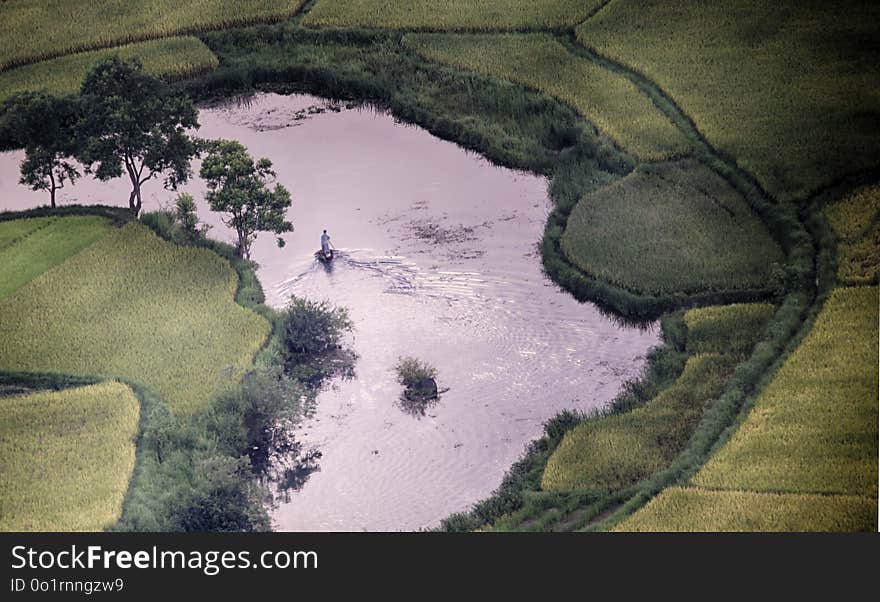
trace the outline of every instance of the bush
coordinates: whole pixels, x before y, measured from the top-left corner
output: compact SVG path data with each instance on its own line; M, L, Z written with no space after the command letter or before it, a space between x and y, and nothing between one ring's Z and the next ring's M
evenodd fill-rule
M412 357L402 357L395 367L398 377L398 382L408 389L416 388L427 379L434 379L436 376L436 369L428 364Z
M345 308L335 307L327 301L315 301L292 297L288 307L279 314L280 325L282 362L287 375L313 390L320 388L325 381L333 376L340 375L344 377L352 377L355 354L341 347L345 334L354 328Z

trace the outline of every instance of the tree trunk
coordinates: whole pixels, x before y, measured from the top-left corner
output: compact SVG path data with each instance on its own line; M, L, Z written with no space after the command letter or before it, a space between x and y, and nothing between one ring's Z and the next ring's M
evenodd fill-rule
M139 182L135 186L136 197L137 201L135 207L135 215L138 216L142 208L141 186Z
M51 206L53 209L56 208L56 185L53 173L50 170L50 180L51 184L50 193Z

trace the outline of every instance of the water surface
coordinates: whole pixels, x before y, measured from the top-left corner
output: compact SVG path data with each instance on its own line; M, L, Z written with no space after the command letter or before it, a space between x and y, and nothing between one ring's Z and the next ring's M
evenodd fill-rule
M202 137L238 139L257 157L268 157L295 200L288 216L296 227L279 250L272 235L261 235L252 251L269 303L280 308L291 294L330 301L348 308L356 327L350 343L359 356L354 380L338 382L319 395L315 413L298 427L296 436L306 448L321 451L316 470L272 512L277 529L285 530L411 530L435 525L442 518L490 494L529 441L541 434L542 423L562 409L590 410L606 403L641 369L647 349L659 342L656 331L620 327L590 304L580 304L544 276L537 247L550 206L545 178L501 168L417 128L396 123L391 116L366 110L310 110L328 105L314 97L259 95L246 105L229 105L201 110ZM393 368L400 355L414 355L437 367L440 387L450 389L423 414L402 404ZM21 209L43 203L45 196L17 186L19 153L0 154L0 208ZM127 204L128 188L123 179L103 185L87 179L59 193L60 202ZM312 257L325 227L342 253L329 270ZM197 181L183 188L199 199L201 218L215 226L210 235L231 241L231 235L201 201L205 186ZM145 186L145 209L165 205L174 196L152 181Z

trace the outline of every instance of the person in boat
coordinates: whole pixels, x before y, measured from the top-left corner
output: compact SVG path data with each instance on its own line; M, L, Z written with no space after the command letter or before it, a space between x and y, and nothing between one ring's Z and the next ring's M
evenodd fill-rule
M321 236L321 250L324 256L330 256L332 253L330 242L330 236L328 235L326 229Z

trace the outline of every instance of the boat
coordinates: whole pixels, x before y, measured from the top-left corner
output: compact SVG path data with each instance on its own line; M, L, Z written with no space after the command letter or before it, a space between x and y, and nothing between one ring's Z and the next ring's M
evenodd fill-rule
M316 251L315 256L319 261L326 262L331 262L334 258L334 250L331 249L327 251L320 250Z

